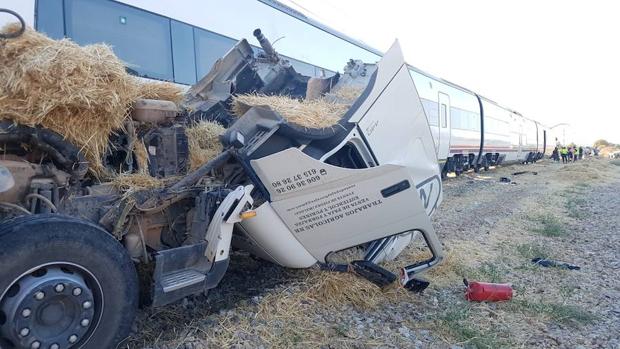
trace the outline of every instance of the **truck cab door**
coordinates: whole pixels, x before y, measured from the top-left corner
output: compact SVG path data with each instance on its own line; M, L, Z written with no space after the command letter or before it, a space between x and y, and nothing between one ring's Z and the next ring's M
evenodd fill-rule
M297 148L291 148L251 161L251 166L269 194L271 206L285 225L306 250L319 261L325 261L325 256L330 253L386 237L419 230L431 244L438 245L429 217L441 201L442 190L435 146L422 105L397 42L377 65L377 75L369 90L364 92L365 99L360 102L348 122L356 124L353 133L359 134L375 160L376 167L356 169L333 166L307 155Z
M314 258L323 262L329 253L386 237L416 230L434 236L430 220L416 187L414 175L410 169L404 166L389 164L363 169L350 169L333 166L312 158L296 148L290 148L275 154L251 161L252 167L270 194L272 207L289 231Z

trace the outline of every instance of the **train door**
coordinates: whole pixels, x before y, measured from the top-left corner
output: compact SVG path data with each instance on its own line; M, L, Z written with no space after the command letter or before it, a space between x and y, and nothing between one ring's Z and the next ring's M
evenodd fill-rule
M438 138L439 139L437 148L438 152L438 158L445 158L449 157L450 141L450 134L451 136L450 127L451 127L450 123L451 119L450 114L450 100L449 95L439 92L438 95L438 106L439 122L438 129L439 127Z

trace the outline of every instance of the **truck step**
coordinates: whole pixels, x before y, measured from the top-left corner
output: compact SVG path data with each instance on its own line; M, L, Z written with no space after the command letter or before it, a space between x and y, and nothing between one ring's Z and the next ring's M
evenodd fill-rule
M205 256L207 242L205 241L197 244L178 247L160 251L155 255L155 268L153 272L152 305L159 306L173 302L193 294L203 292L209 278L207 275L212 266Z
M162 276L161 281L160 281L164 292L167 293L186 287L196 284L204 282L206 278L206 275L195 270L187 269L173 272Z

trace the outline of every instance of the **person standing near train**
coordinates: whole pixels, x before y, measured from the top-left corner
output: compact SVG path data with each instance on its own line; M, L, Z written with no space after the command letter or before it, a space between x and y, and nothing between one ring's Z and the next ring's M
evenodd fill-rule
M584 150L582 146L579 146L578 149L578 155L579 159L582 159L583 157L583 152Z
M560 151L560 154L562 159L562 163L567 163L568 151L567 147L565 146L563 146Z
M578 148L579 147L575 146L573 148L573 160L575 163L578 159Z
M556 146L553 151L551 157L554 162L559 162L559 153L558 146Z

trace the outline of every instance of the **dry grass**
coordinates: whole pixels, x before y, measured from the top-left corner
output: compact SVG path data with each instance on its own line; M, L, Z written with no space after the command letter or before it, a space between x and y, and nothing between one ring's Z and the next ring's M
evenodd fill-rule
M269 294L262 298L258 307L255 317L259 325L235 327L231 328L232 331L242 331L257 335L271 347L278 348L303 347L316 347L330 339L330 334L341 336L340 341L356 343L355 335L343 327L327 328L320 322L312 321L323 311L334 311L348 305L353 307L359 311L372 311L389 299L393 300L400 295L401 289L393 287L382 289L364 279L352 274L312 270L304 272L306 276L292 293L287 289ZM226 331L224 335L220 335L210 338L211 342L226 347L234 343L234 332ZM273 328L282 328L282 333L275 332Z
M90 164L90 169L96 173L101 173L103 169L102 157L108 148L108 138L110 134L121 129L133 102L138 98L167 99L179 102L182 97L181 91L174 85L167 83L144 83L126 73L125 65L118 59L107 45L99 44L82 47L67 39L53 40L29 28L22 36L16 39L2 41L0 53L0 119L8 119L20 124L46 127L64 136L71 142L80 147ZM16 25L9 25L2 30L9 31Z
M609 163L605 161L599 161L595 159L590 159L586 158L573 163L565 164L558 172L557 179L568 182L587 183L607 181L616 177L616 175L610 171Z
M605 147L604 147L599 150L599 155L602 157L608 157L610 153L614 153L615 152L620 151L620 145L610 145Z
M360 309L374 309L384 300L387 294L393 291L391 287L383 290L376 285L362 278L351 273L343 273L320 271L313 271L306 281L309 286L308 290L301 296L310 301L319 302L328 307L336 307L345 304L350 304Z
M356 88L344 86L331 93L326 94L324 97L312 100L300 100L285 96L274 95L272 96L252 94L240 95L235 96L232 105L233 113L238 116L242 116L248 110L252 107L257 106L266 107L278 113L289 122L305 127L312 128L322 128L331 127L337 124L344 115L361 92L361 90Z
M190 167L192 170L197 168L214 158L222 151L222 145L219 139L219 136L224 133L226 129L218 123L207 121L202 121L185 130L188 137L190 156Z

